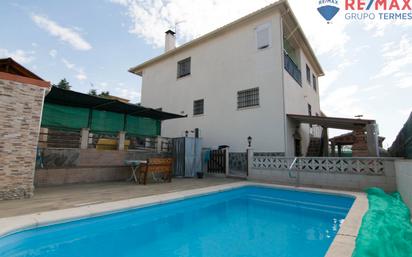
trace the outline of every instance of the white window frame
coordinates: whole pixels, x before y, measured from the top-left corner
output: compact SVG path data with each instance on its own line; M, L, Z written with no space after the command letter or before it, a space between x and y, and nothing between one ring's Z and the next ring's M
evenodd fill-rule
M271 47L272 45L272 32L271 27L272 27L270 22L269 22L262 24L256 27L255 30L256 50L263 50ZM264 30L267 29L268 31L268 45L264 47L260 47L259 45L258 34L260 31Z

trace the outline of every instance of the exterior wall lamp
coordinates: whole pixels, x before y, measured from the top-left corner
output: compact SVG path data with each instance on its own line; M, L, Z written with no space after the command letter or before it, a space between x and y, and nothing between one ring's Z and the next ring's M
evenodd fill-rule
M248 143L248 147L251 147L252 139L252 138L250 135L247 139Z

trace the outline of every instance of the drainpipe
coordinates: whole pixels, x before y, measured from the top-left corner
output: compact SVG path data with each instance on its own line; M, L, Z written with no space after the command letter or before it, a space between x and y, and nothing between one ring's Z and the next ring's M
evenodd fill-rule
M281 41L280 45L281 63L280 67L281 71L281 77L282 81L281 86L282 84L283 103L283 107L284 125L284 146L285 156L289 155L288 154L288 144L287 146L288 138L288 122L286 112L286 97L285 93L284 76L284 53L283 34L283 19L281 15L280 20L280 41Z

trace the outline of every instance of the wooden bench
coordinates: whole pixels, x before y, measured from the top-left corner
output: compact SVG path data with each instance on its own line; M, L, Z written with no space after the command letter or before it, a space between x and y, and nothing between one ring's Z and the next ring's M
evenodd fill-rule
M149 158L145 164L141 164L139 168L139 184L143 184L146 185L147 181L147 174L150 173L164 173L165 177L164 178L166 181L170 183L172 178L172 169L173 159L171 158Z

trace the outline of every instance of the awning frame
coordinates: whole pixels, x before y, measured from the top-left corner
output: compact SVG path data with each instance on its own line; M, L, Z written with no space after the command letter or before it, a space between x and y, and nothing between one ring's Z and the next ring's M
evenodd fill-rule
M45 98L45 102L55 104L76 107L107 111L125 114L134 116L151 118L158 120L164 120L180 118L185 118L186 116L161 111L133 104L125 103L118 100L108 99L103 98L69 90L61 89L56 87L52 87L52 88Z

